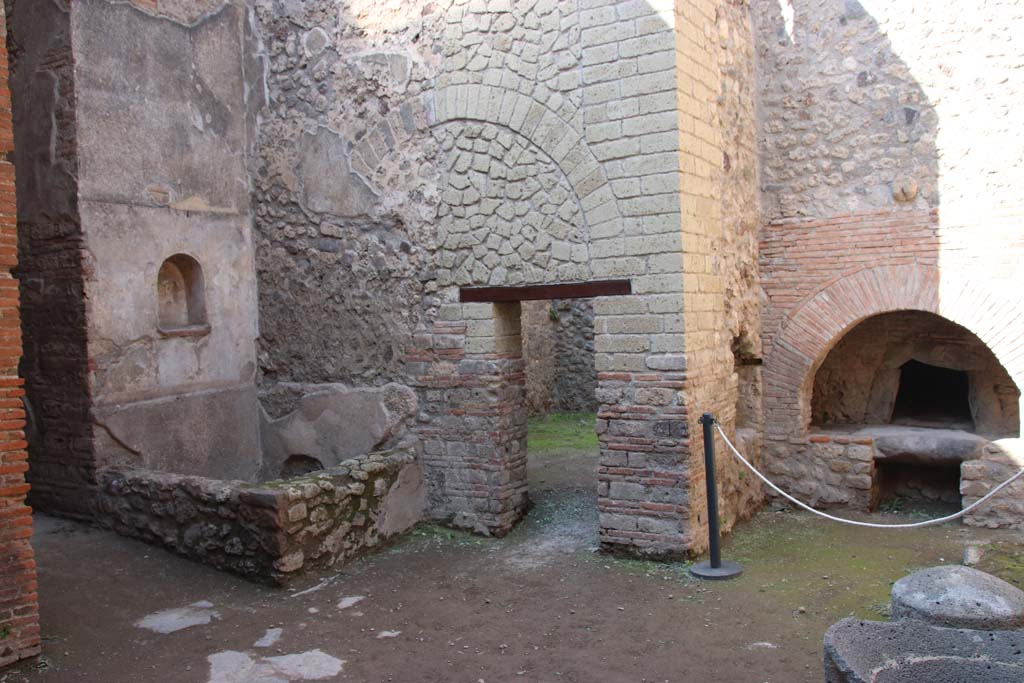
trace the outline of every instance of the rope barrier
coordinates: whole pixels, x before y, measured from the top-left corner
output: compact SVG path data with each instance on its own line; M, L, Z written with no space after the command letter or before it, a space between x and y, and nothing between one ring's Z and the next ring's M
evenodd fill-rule
M714 424L725 443L735 456L756 476L763 482L780 495L801 508L824 518L837 522L862 527L886 529L907 529L924 527L943 523L957 519L985 503L1005 488L1024 475L1024 468L1000 484L969 506L956 513L943 517L915 523L893 524L880 524L842 518L819 511L804 503L782 490L761 473L745 458L739 452L730 441L719 424L715 422Z

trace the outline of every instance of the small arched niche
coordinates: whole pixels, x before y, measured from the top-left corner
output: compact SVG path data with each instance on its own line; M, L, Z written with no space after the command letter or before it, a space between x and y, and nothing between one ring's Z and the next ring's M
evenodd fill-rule
M165 260L159 269L157 286L158 306L158 327L162 333L172 335L191 335L204 334L209 330L205 301L205 285L201 265L192 257L185 254L176 254Z

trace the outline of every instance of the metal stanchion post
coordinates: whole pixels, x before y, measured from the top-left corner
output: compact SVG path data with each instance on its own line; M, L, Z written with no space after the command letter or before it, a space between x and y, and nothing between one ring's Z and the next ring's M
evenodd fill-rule
M707 507L709 534L709 561L694 564L689 571L698 578L713 580L729 579L740 575L743 570L740 564L721 560L720 538L713 428L715 420L712 414L704 413L700 419L703 429Z

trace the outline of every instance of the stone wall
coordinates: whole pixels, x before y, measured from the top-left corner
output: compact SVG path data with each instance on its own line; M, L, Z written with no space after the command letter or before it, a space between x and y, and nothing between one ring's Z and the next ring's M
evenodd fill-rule
M581 299L522 302L522 340L527 379L527 407L530 415L542 415L554 411L595 412L597 408L595 393L597 385L597 375L594 363L594 321L592 300Z
M31 509L25 505L27 456L23 430L25 421L23 380L18 377L18 366L22 348L19 330L19 304L16 281L11 271L17 263L17 234L13 154L14 148L11 99L8 87L8 53L5 42L0 42L0 186L0 319L0 451L0 514L3 520L0 532L0 666L40 653L35 563L30 538L32 533ZM0 5L0 38L6 38L7 28L5 9Z
M56 4L19 1L6 3L9 28L6 41L11 55L10 82L16 145L13 159L17 168L18 269L24 351L21 374L26 380L27 403L30 408L28 431L32 464L27 476L32 488L30 499L35 506L77 515L87 515L85 502L74 494L94 479L92 408L90 398L84 286L84 241L78 204L74 70L70 33L70 16Z
M264 382L406 384L419 392L418 432L424 442L429 511L435 519L489 533L506 533L525 508L525 402L518 305L460 305L457 288L630 278L634 295L594 300L595 360L602 460L599 489L603 546L652 555L678 555L702 547L702 534L691 529L689 424L683 390L688 350L683 343L683 259L679 225L705 235L729 215L731 235L751 249L756 199L744 189L730 190L729 207L695 218L695 201L717 201L724 184L754 182L752 104L746 81L752 69L744 6L720 3L738 29L723 38L711 3L684 33L704 35L707 73L692 74L690 54L676 55L677 21L672 2L593 0L447 0L443 2L319 1L287 4L260 0L254 6L267 76L268 105L261 113L258 154L253 163L261 321L259 364ZM710 306L726 319L726 289L735 296L734 328L755 339L750 270L707 291L694 279L694 324L708 331L701 382L729 381L733 364L731 335L713 336L718 321L701 313ZM695 75L716 95L730 82L722 112L743 101L738 121L723 122L713 98L690 87ZM731 244L701 264L703 274L727 271ZM722 41L746 41L738 62L716 60ZM719 390L708 394L723 398L723 422L731 426L737 395ZM722 135L727 135L736 175L723 175ZM680 92L695 102L681 138ZM752 498L729 494L727 510ZM710 253L711 246L698 244L693 257Z
M730 436L735 436L737 408L741 394L739 359L760 357L757 272L753 266L760 211L756 191L758 175L754 139L756 124L753 89L753 52L749 8L745 2L677 2L677 38L678 100L680 125L683 249L683 320L686 334L673 340L686 354L684 392L688 426L694 461L698 463L703 447L699 417L703 412L713 413ZM722 525L725 531L757 509L762 493L734 458L718 458ZM695 541L703 547L706 534L705 495L703 480L694 478L690 491ZM742 439L751 458L758 459L757 439ZM744 373L744 382L756 382L756 373Z
M1024 443L1019 439L1005 439L986 446L980 458L962 464L960 488L963 507L969 506L988 493L996 485L1008 479L1021 469L1024 458ZM979 527L1024 529L1024 481L1019 479L982 506L963 517L965 524Z
M27 304L24 326L27 350L24 370L34 417L31 433L33 500L48 510L86 516L97 465L113 463L232 478L253 478L259 466L259 426L254 384L256 313L246 160L251 140L249 112L257 107L259 75L249 61L246 9L242 2L136 3L84 0L75 4L10 2L16 137L20 142L16 161L25 179L19 186L18 210L23 259L22 294ZM171 258L186 258L197 265L187 296L200 318L183 327L167 328L160 316L164 266Z
M120 533L159 545L184 556L255 580L284 585L307 571L323 569L373 547L418 522L422 513L422 493L415 453L407 447L371 454L310 475L258 485L126 468L104 468L100 474L97 521Z
M158 3L156 17L150 9L102 0L84 0L71 6L71 36L75 61L75 114L77 122L78 199L88 259L84 278L97 461L214 477L252 479L258 465L251 456L260 449L254 386L256 314L247 158L251 142L249 110L260 105L259 74L249 60L246 7L243 2ZM182 253L193 261L200 274L187 293L199 301L200 318L190 325L169 328L159 317L159 273L166 260Z
M815 430L802 445L793 444L791 459L795 478L799 477L800 483L795 490L786 489L805 503L818 507L842 507L863 510L870 510L876 502L873 497L873 487L875 483L875 451L871 437Z
M767 299L763 326L766 466L783 484L799 486L802 448L811 420L810 400L815 373L835 344L858 323L873 315L900 310L927 311L966 328L986 345L1018 390L1024 383L1024 352L1009 340L1021 336L1018 312L1022 302L1015 275L1024 245L1019 198L1004 189L1024 174L1024 143L1004 124L1024 83L1012 27L1021 17L1020 8L1000 2L896 4L870 0L811 0L790 3L758 2L753 5L757 33L763 204L766 208L759 267Z

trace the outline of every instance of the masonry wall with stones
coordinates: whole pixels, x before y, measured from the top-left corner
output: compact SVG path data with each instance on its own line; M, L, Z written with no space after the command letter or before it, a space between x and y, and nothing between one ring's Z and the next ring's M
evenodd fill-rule
M593 303L587 299L522 302L522 339L527 385L527 407L530 415L542 415L555 411L596 412L597 371L594 362L594 324Z
M1020 288L1013 283L1024 242L1018 198L1007 190L1024 174L1024 146L1005 124L1024 83L1012 27L1021 19L1019 7L998 2L898 5L870 0L812 0L788 3L754 2L757 37L763 220L759 268L766 297L763 324L766 466L775 479L813 500L820 492L804 470L814 376L830 350L858 323L874 315L902 310L929 311L967 329L986 345L1018 390L1024 381L1024 351L1020 346ZM973 487L994 485L1024 459L1016 442L1003 440L985 470L992 478ZM1010 494L1019 498L1024 492L1019 486Z
M408 529L420 520L422 512L422 481L414 449L394 449L347 460L332 468L287 480L255 484L113 466L100 469L96 520L124 535L139 538L195 560L262 582L285 585L305 572L329 567Z
M677 96L679 112L682 226L683 246L683 320L686 338L675 341L686 349L684 392L687 408L687 431L697 459L704 448L698 418L705 412L713 413L729 436L756 461L759 457L760 437L759 368L760 351L759 292L756 263L756 236L760 213L756 148L757 120L755 116L753 31L747 2L719 1L676 3ZM723 530L754 513L763 494L734 458L717 459ZM705 536L705 495L702 477L692 483L690 502L695 517L694 532Z
M83 238L77 199L78 158L75 152L74 80L70 38L70 17L55 3L20 2L5 2L8 21L7 46L10 56L10 82L16 147L13 158L17 167L17 205L19 265L17 270L21 302L24 351L21 374L26 380L31 467L27 475L34 505L85 514L85 503L74 495L93 478L91 404L89 399L83 264Z
M23 380L18 377L18 366L22 353L17 282L12 272L17 263L17 229L15 195L14 142L11 99L8 84L8 53L5 42L0 42L0 150L4 154L0 166L0 262L2 269L0 280L0 520L0 632L0 666L37 654L41 649L34 554L30 544L32 529L30 508L25 505L27 457L24 430L25 421ZM7 28L5 9L0 5L0 38L6 38Z
M524 374L519 306L458 304L458 288L630 278L633 296L594 300L595 360L602 458L600 493L603 545L652 554L680 554L703 543L689 491L699 483L690 471L690 407L683 391L687 359L707 350L706 366L724 361L723 380L733 375L732 336L757 340L753 270L711 289L694 280L694 317L710 332L698 350L683 345L683 225L696 234L726 234L753 250L757 194L730 188L755 182L753 105L745 82L754 67L745 5L709 2L683 32L673 2L587 0L281 3L255 2L256 23L267 68L267 93L253 165L261 326L259 361L262 384L344 382L361 385L397 382L417 389L420 409L415 430L423 440L429 511L434 519L491 533L505 533L526 507ZM701 267L710 278L724 270L732 249L707 243ZM721 420L732 430L736 393L707 392L722 401ZM754 495L727 475L729 509ZM735 334L716 333L711 310L734 319ZM680 92L694 103L681 136ZM705 73L691 70L690 43L701 51ZM735 293L736 310L726 313L726 289ZM718 207L720 190L729 186L728 208ZM743 101L736 121L721 114ZM737 44L742 47L736 60L720 55ZM729 148L731 174L724 171L723 147ZM717 208L693 207L697 196ZM731 100L713 104L724 90Z
M263 103L263 66L245 2L223 1L128 3L88 0L72 4L11 2L15 136L23 143L15 159L24 176L18 190L18 228L23 236L21 278L25 301L26 374L33 417L29 463L35 504L41 509L91 519L206 562L254 577L281 581L298 571L334 563L418 522L423 516L422 477L408 427L417 414L417 396L405 386L383 383L365 387L277 382L260 395L256 385L256 273L251 228L249 169L255 119Z

